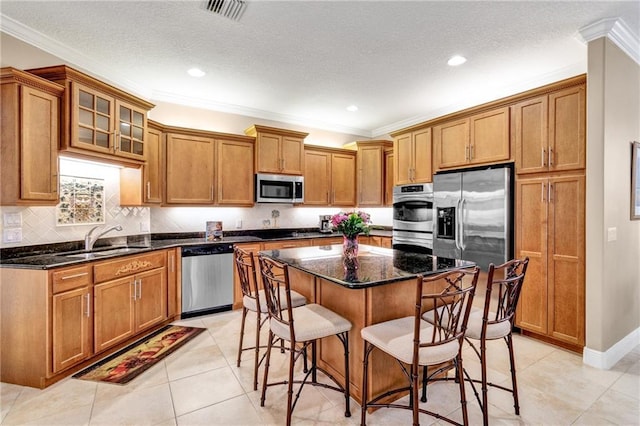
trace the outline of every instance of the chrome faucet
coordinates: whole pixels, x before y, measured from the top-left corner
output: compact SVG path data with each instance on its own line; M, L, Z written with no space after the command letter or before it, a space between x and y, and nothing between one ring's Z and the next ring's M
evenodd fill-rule
M95 236L91 236L96 230L103 225L99 225L92 228L85 236L85 251L91 251L95 243L100 237L109 232L113 230L122 231L123 229L121 225L115 225L108 228L104 230Z

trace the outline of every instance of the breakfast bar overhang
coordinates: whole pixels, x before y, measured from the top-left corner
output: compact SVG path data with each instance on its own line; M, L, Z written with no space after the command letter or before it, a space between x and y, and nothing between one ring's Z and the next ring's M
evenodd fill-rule
M453 269L472 267L474 263L462 260L437 257L428 254L409 252L360 244L357 268L345 268L342 256L342 245L327 245L264 251L259 253L288 265L291 289L303 294L309 303L318 303L348 319L353 325L349 335L351 396L360 404L362 400L362 375L363 343L360 332L364 327L381 322L413 315L417 277L441 273ZM369 368L377 374L370 374L367 399L404 384L406 380L393 358L380 351L375 351L370 355ZM318 346L318 365L344 384L344 362L343 347L337 339L322 339ZM387 374L378 373L384 370Z

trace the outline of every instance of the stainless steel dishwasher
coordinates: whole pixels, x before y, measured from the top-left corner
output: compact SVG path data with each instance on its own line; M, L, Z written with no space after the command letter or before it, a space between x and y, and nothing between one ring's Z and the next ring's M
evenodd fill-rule
M233 299L233 244L221 243L213 244L186 246L182 248L182 318L186 318L218 312L232 309Z

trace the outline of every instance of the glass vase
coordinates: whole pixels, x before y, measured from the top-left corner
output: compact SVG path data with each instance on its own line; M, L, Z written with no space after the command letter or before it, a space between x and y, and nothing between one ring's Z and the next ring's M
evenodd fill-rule
M345 274L345 281L350 282L355 282L358 280L357 273L359 264L358 261L358 235L350 236L343 235L343 262Z

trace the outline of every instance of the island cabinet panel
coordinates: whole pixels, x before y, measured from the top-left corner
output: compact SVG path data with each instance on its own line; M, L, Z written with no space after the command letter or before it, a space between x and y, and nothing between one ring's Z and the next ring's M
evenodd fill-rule
M516 173L521 174L585 169L585 164L586 139L585 135L586 105L585 84L567 88L520 102L512 107L516 156Z
M55 205L58 201L58 156L60 112L60 99L65 89L61 86L12 68L3 68L1 85L2 123L0 146L2 153L0 157L0 205Z
M581 351L585 341L585 174L517 179L516 209L519 213L516 218L516 258L530 257L530 262L517 311L516 324L524 330L546 337L571 349Z
M254 146L253 142L246 142L219 140L217 143L217 189L216 193L217 199L217 204L221 205L250 206L254 206L254 173L253 168Z

